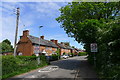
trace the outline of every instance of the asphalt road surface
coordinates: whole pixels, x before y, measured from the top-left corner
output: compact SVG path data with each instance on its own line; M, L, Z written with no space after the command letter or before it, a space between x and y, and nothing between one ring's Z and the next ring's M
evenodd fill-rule
M16 76L12 77L15 78L25 78L29 79L27 78L31 79L36 78L42 79L46 78L45 79L49 78L50 79L57 78L58 80L63 78L64 80L68 79L71 80L69 79L76 80L97 80L97 76L95 72L89 63L87 62L86 57L87 56L75 56L77 57L72 57L70 58L57 61L54 61L50 63L52 64L48 66L40 69L37 69L33 71L23 74Z

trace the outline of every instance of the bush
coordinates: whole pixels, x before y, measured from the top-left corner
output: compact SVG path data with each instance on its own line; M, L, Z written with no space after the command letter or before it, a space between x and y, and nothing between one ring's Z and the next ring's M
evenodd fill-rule
M87 55L87 52L80 52L79 51L78 56L83 56Z
M2 77L3 79L6 78L16 75L22 73L27 72L33 69L34 69L47 65L46 59L45 56L40 56L40 60L41 62L39 66L38 63L36 59L38 57L34 56L15 56L17 57L11 56L2 56Z
M60 58L60 55L56 54L58 55L54 54L52 54L52 61L57 60Z
M66 55L65 51L63 54L64 55Z
M69 53L69 55L71 55L72 58L74 55L74 53Z

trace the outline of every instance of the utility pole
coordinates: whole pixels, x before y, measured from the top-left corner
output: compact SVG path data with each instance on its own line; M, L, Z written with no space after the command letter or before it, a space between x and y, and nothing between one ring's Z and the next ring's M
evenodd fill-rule
M16 22L16 27L15 36L14 49L14 56L16 56L16 50L17 46L16 43L17 45L17 40L18 28L19 18L20 12L20 8L17 8L17 15L16 13L17 17Z

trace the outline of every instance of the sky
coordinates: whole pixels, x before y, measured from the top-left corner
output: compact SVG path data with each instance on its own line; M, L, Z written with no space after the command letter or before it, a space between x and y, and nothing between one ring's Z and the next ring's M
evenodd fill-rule
M20 36L22 35L24 30L29 30L29 34L34 36L38 37L42 35L46 37L44 38L47 40L54 39L59 41L57 42L70 42L70 45L79 48L83 49L83 46L73 39L75 38L68 37L68 36L65 32L63 28L60 27L61 23L59 23L54 19L60 16L60 12L59 9L63 6L67 5L68 2L2 2L2 5L0 5L0 12L2 12L2 17L0 17L0 24L3 24L1 25L0 26L0 33L3 33L1 34L0 35L0 42L5 39L9 39L12 43L13 46L15 37L16 21L16 8L19 7L20 9L20 15L19 24L18 33L18 38L17 42L20 38L19 37ZM39 29L39 26L43 26L43 27Z

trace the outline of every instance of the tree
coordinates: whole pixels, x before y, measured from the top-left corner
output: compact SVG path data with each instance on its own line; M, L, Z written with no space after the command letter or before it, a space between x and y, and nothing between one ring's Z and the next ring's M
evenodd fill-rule
M11 45L11 42L7 39L6 39L1 42L4 42L8 44Z
M75 46L72 46L72 48L75 48Z
M58 53L56 54L60 55L60 50L59 47L55 53Z
M113 18L112 19L116 17L119 12L120 8L119 9L120 5L119 3L112 2L110 3L103 2L105 3L101 2L81 2L83 3L77 2L74 2L70 3L64 7L63 7L60 9L61 13L60 17L56 18L57 21L62 23L62 27L70 37L74 37L79 43L81 42L85 43L89 41L90 41L92 40L88 38L89 34L91 33L91 29L87 28L89 27L93 28L89 25L91 18L92 20L91 22L94 24L98 24L96 23L97 19L98 21L102 19L102 18L106 20L103 21L107 22L109 19ZM92 22L93 20L94 22ZM88 24L86 24L87 22ZM99 27L98 25L97 27ZM95 18L95 21L94 20ZM89 23L88 22L89 20Z
M0 43L1 50L1 54L3 52L13 52L13 46L12 46L10 41L7 39L6 39L1 42L3 43Z
M120 7L120 2L107 2L109 3L105 2L71 2L73 3L68 3L68 5L65 5L67 6L61 8L60 11L61 11L61 15L57 18L55 19L60 23L62 23L61 27L64 28L64 29L68 35L68 36L73 37L74 37L77 42L78 40L78 43L84 43L85 47L87 52L90 52L90 43L93 43L99 41L97 40L100 36L99 37L100 33L106 29L110 28L106 26L106 23L110 21L115 19L118 15L119 17Z
M69 3L64 7L60 8L61 14L58 18L55 19L60 23L62 23L61 27L65 30L69 37L74 37L76 41L83 43L87 53L89 54L88 59L89 61L93 63L93 54L91 54L90 49L90 43L97 43L98 45L98 53L95 54L97 58L96 63L97 63L97 67L103 77L108 77L115 76L115 79L119 78L120 74L120 71L118 71L118 69L120 70L119 63L120 57L119 52L120 54L120 49L118 49L120 46L120 39L119 35L120 29L119 24L120 26L120 1L118 2L75 2ZM112 78L110 79L112 80Z

